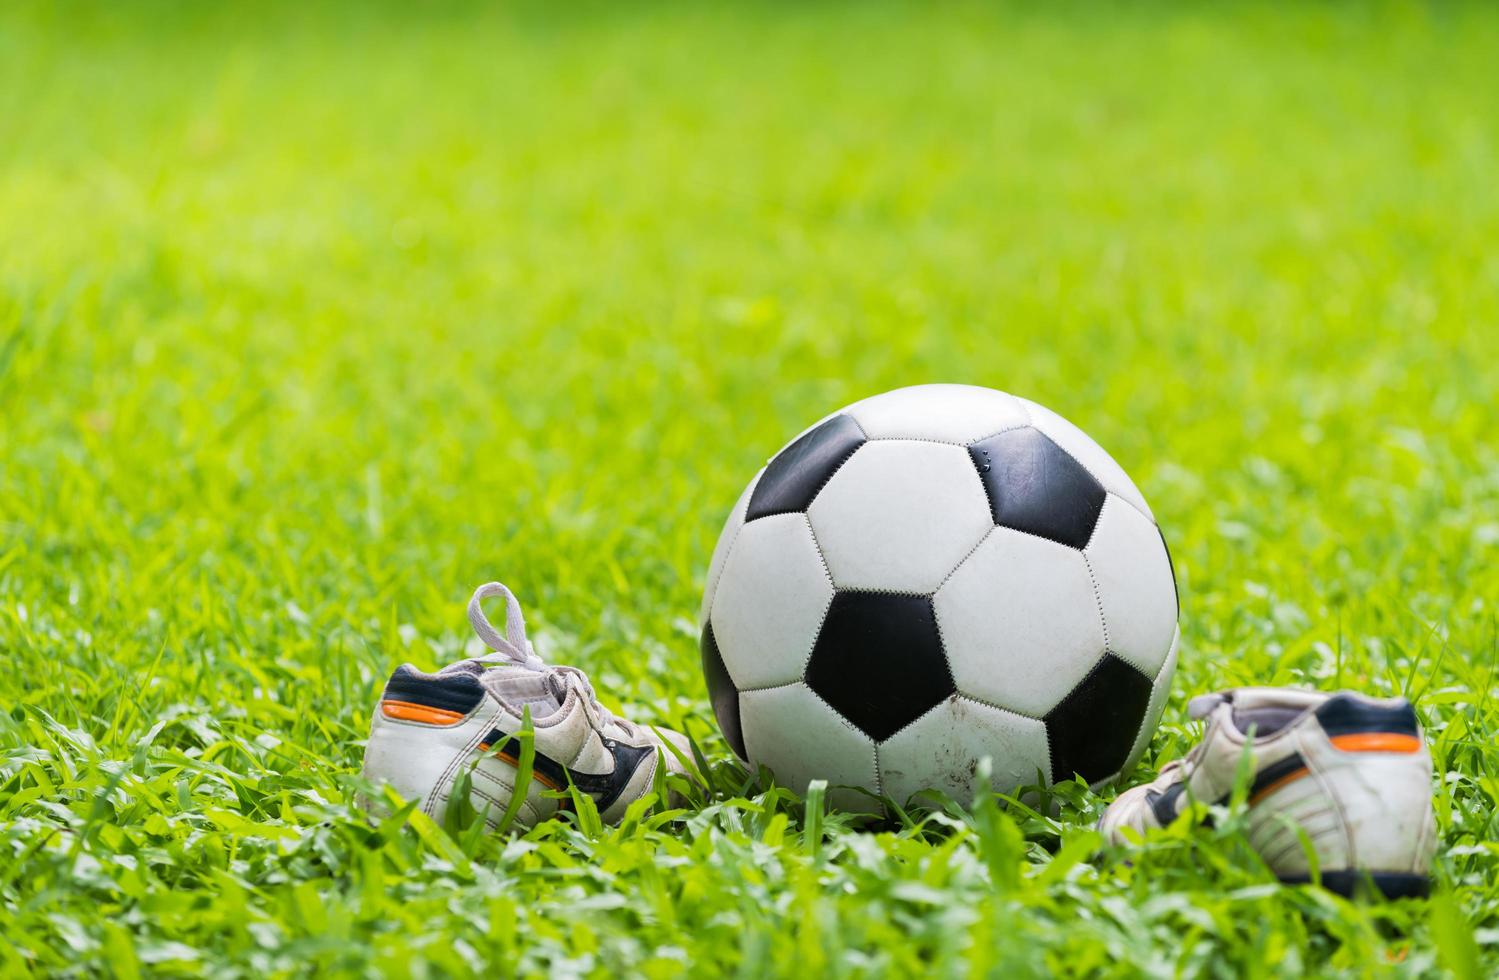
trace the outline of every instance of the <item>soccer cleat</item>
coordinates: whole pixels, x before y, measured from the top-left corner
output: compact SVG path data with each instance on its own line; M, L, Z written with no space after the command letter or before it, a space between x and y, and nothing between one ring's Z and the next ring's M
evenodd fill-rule
M1184 758L1167 764L1153 783L1128 789L1109 806L1098 826L1113 843L1125 843L1125 828L1138 832L1171 824L1192 802L1227 804L1243 755L1248 754L1253 774L1248 794L1248 838L1273 872L1286 882L1308 882L1312 870L1302 834L1313 850L1323 886L1347 896L1369 882L1390 898L1427 894L1436 834L1431 785L1432 763L1411 704L1402 698L1381 700L1346 691L1333 694L1288 689L1246 688L1193 698L1188 708L1192 719L1207 721L1204 739Z
M467 609L474 630L494 653L453 664L435 673L424 673L407 664L397 668L388 681L374 715L362 773L372 784L386 783L406 800L419 800L422 811L442 823L457 779L467 772L471 804L492 830L499 826L516 789L521 766L523 714L529 710L535 743L531 778L515 817L515 827L529 828L571 804L546 792L574 788L592 798L605 821L618 821L632 802L652 789L661 766L668 772L686 772L667 740L686 758L690 749L684 737L668 730L656 733L611 714L598 701L586 675L574 667L546 665L529 646L518 601L505 585L490 582L476 590ZM500 636L481 609L482 599L501 595L507 600L506 637Z

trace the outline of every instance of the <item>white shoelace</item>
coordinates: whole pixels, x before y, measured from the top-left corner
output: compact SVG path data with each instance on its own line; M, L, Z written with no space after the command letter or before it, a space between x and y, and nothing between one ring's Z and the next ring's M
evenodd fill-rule
M615 726L632 736L638 732L634 723L615 716L600 703L590 681L580 669L568 666L549 666L534 651L527 637L524 618L519 601L507 586L499 582L488 582L476 589L468 605L468 616L475 633L493 652L474 659L483 662L506 662L538 672L549 672L571 686L591 704L601 727ZM506 637L501 635L484 613L482 605L484 599L502 595L506 602Z
M519 601L507 586L498 582L489 582L476 589L468 605L468 617L476 634L493 652L475 659L485 662L505 661L537 671L546 670L546 664L533 650L527 638L524 618ZM503 595L507 604L505 622L507 636L502 637L484 613L482 606L483 599Z

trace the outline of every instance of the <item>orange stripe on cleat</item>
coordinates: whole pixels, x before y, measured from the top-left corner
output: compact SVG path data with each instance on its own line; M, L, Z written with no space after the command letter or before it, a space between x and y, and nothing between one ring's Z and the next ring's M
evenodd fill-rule
M394 700L383 700L380 705L384 715L390 718L436 725L450 725L463 719L464 715L458 712Z
M1290 784L1303 778L1309 774L1309 769L1304 767L1290 773L1258 791L1249 798L1248 805L1254 805L1269 795Z
M561 791L563 787L537 770L533 769L532 774L533 778L549 789L556 791ZM497 756L503 761L518 769L520 764L517 758L507 753L502 752Z
M1421 749L1422 743L1419 737L1410 735L1385 732L1367 732L1335 736L1330 739L1333 746L1345 752L1380 752L1413 753Z

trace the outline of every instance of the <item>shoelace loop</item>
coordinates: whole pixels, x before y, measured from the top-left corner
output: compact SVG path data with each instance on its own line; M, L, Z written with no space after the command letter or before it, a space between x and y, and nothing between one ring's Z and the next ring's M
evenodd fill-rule
M568 666L549 666L534 651L527 637L524 618L519 601L507 586L499 582L489 582L476 589L468 605L468 616L476 634L494 652L475 659L484 662L493 662L500 659L535 671L546 671L569 678L571 684L591 705L602 727L613 725L632 735L636 730L634 723L613 715L599 700L589 680L581 670ZM502 595L506 602L506 636L501 636L484 612L482 606L483 599Z
M483 661L502 659L533 670L543 670L546 666L543 660L535 654L527 638L524 618L519 601L507 586L499 582L488 582L477 588L468 605L468 616L475 633L494 652L476 659ZM501 636L482 609L483 599L502 595L506 602L505 626L507 636Z

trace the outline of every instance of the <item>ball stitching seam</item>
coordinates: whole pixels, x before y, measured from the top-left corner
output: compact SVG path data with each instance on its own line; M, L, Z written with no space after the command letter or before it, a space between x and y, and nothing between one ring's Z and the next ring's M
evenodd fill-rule
M1089 577L1095 599L1095 606L1098 613L1103 635L1105 654L1112 653L1107 620L1104 611L1101 593L1091 561L1086 553L1080 553Z
M1029 421L1016 424L1011 424L997 430L962 441L924 436L907 436L899 435L877 436L866 436L866 442L906 442L950 446L967 449L975 444L1008 432L1030 427Z
M815 651L823 629L839 591L834 581L824 553L809 515L804 513L803 517L810 534L822 568L832 591L825 602L815 630L813 631L811 641L802 659L798 681L805 681L810 665L810 661Z

